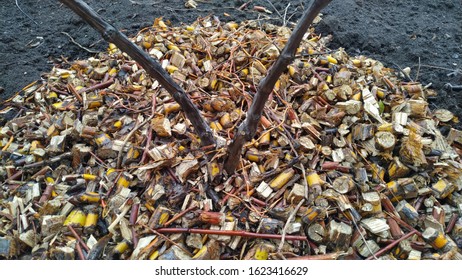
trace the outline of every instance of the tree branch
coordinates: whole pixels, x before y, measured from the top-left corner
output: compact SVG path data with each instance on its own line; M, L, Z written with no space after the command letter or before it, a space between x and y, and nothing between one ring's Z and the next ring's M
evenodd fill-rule
M303 37L310 25L321 10L331 2L331 0L313 0L305 11L302 17L299 21L281 54L273 65L269 70L267 76L261 80L257 92L249 110L246 119L242 122L237 131L232 142L228 148L228 155L224 167L229 176L235 171L239 162L242 148L246 141L250 141L254 136L266 102L276 83L282 73L286 70L288 65L293 61L297 49Z
M214 145L215 141L211 130L207 123L191 100L185 92L171 77L161 66L157 61L133 43L122 33L113 26L100 17L97 13L82 0L59 0L71 9L91 26L95 29L100 32L102 36L106 41L114 43L119 49L126 53L143 67L148 74L159 82L172 96L177 103L179 103L186 116L191 122L201 140L201 144L205 146Z

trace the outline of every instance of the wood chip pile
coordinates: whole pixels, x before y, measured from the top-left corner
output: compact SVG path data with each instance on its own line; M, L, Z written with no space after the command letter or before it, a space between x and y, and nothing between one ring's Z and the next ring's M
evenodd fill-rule
M267 104L255 139L245 146L238 169L234 174L226 174L222 167L234 130L244 118L259 83L280 53L290 35L290 29L256 21L223 23L209 16L188 26L172 27L158 18L151 28L143 29L133 40L160 63L186 91L213 129L218 145L214 147L203 146L177 103L129 57L110 44L107 52L85 60L64 62L6 102L0 112L0 259L300 259L460 259L462 242L462 163L462 132L450 127L458 120L448 110L430 110L427 97L437 93L410 78L406 68L399 73L368 57L350 57L343 49L331 50L326 47L330 37L320 37L310 29L297 52L295 60L280 78Z

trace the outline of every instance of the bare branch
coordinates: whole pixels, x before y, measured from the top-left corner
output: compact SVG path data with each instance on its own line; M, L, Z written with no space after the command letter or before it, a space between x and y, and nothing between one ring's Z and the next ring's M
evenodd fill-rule
M133 59L141 65L149 75L158 81L172 96L181 107L186 116L191 122L201 140L201 144L205 146L214 145L215 141L211 130L207 123L191 100L185 92L160 65L157 61L133 43L122 33L103 19L91 8L83 0L59 0L66 5L95 29L100 32L102 36L106 41L114 43L119 49L127 53Z
M247 113L247 117L239 127L232 142L228 148L228 156L224 166L226 171L229 175L234 172L239 162L242 148L245 142L251 140L255 134L266 102L276 83L282 73L286 70L288 65L292 62L295 56L296 50L310 25L321 10L331 2L331 0L313 0L299 21L281 54L273 65L269 70L267 76L261 80L257 92L250 108Z

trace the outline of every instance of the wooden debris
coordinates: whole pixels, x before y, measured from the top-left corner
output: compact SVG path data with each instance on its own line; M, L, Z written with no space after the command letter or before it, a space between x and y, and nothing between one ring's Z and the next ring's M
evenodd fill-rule
M352 227L342 222L339 223L333 220L332 219L328 226L329 228L328 232L329 230L328 237L330 242L329 245L333 250L338 251L343 251L347 249L350 245L350 243L352 236L353 230L352 232Z
M11 237L6 236L4 237L0 237L0 256L4 258L9 259L16 255L16 247L14 239Z
M99 56L55 67L38 86L25 89L15 98L5 103L0 118L10 110L21 108L16 118L0 122L0 259L17 259L25 257L55 259L219 259L224 257L236 259L277 259L281 253L303 259L407 259L460 258L462 239L462 161L462 132L448 127L457 120L448 110L431 111L426 98L429 89L418 83L406 84L380 62L363 56L351 57L341 49L331 50L324 45L328 41L309 31L297 51L296 59L280 77L266 106L254 139L245 146L236 173L227 174L223 167L227 146L250 105L258 84L283 49L288 37L288 29L252 21L241 23L221 23L208 16L187 26L172 27L158 18L152 28L143 29L132 41L161 62L165 70L184 87L213 130L217 145L204 145L178 103L134 61L112 44Z

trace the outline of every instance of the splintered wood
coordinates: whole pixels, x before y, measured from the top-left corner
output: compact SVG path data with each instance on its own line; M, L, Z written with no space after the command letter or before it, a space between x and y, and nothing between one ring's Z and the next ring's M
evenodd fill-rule
M227 148L250 105L259 83L281 52L290 34L290 29L257 22L223 23L216 18L203 18L188 26L173 27L159 18L152 27L143 29L133 40L162 65L189 95L213 130L217 145L204 146L177 102L134 61L110 43L108 51L90 59L63 63L3 104L0 116L0 259L271 259L288 258L313 259L460 259L462 242L462 177L461 172L462 132L451 127L457 120L451 112L442 109L431 111L425 98L436 93L416 82L400 80L394 71L367 57L350 57L343 49L331 50L326 48L329 37L321 38L310 29L297 51L295 60L278 80L264 111L256 136L244 147L237 171L231 175L222 170Z

